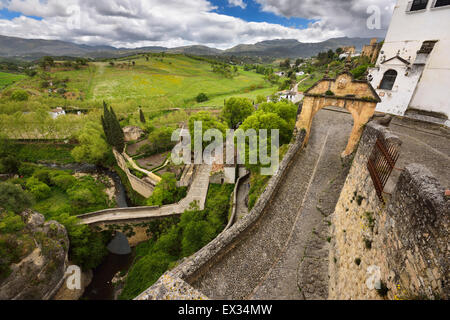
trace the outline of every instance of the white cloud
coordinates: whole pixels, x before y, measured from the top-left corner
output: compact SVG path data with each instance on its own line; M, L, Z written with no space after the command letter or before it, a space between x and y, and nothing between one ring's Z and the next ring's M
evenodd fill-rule
M241 7L243 9L244 9L248 6L247 5L243 0L228 0L228 2L230 6L234 6Z
M311 8L303 14L301 10L307 8L306 4L310 4L315 0L304 0L298 5L299 0L257 0L266 11L271 11L283 16L305 16L319 20L309 25L306 29L296 29L268 23L247 22L241 19L213 12L216 8L207 0L69 0L63 2L58 0L0 0L8 10L21 12L25 15L43 17L41 21L23 16L10 20L0 19L0 34L28 38L55 39L95 45L112 45L118 47L163 46L170 47L185 45L201 44L223 49L242 43L254 43L260 41L274 39L296 39L302 42L316 42L335 37L345 36L348 30L358 36L354 20L348 17L347 7L340 9L332 3L340 1L325 0L321 2L327 5L320 9ZM338 24L337 15L348 18ZM230 3L243 3L242 0L229 0ZM394 0L378 0L386 3ZM79 22L80 28L73 28ZM371 2L368 0L359 0L363 2Z
M280 16L289 17L296 17L319 20L324 28L335 29L340 30L349 36L384 36L390 23L392 13L397 0L253 0L261 5L263 11L275 13ZM372 5L377 5L381 10L381 16L382 28L377 31L367 29L367 20L369 16L366 9Z

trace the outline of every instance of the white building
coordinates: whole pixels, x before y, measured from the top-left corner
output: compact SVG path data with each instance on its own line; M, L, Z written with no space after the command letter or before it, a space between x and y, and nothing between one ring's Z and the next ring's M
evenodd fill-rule
M444 118L450 116L450 0L398 0L386 38L377 61L376 67L370 70L369 79L383 101L377 105L377 111L398 115L413 113L431 112Z
M60 107L59 107L55 109L54 109L50 112L49 112L51 117L53 118L51 119L57 119L58 117L66 115L66 113L64 109Z

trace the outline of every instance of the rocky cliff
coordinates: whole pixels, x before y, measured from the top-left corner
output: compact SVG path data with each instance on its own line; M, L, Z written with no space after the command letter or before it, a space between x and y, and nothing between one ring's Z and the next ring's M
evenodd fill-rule
M69 247L69 241L66 229L60 224L54 221L45 222L45 217L28 209L20 215L25 225L23 229L17 232L13 233L0 234L0 243L7 254L13 257L9 266L8 270L4 271L0 277L0 300L47 300L51 298L59 288L63 281L66 268L67 254Z

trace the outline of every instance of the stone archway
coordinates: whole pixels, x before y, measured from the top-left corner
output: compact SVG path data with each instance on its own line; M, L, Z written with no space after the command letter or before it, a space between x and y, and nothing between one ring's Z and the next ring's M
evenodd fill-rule
M329 106L341 107L347 110L352 114L354 121L353 129L346 148L342 155L344 157L352 154L360 139L365 125L375 113L376 106L381 100L376 92L369 82L365 80L355 80L350 72L346 71L338 75L336 79L326 78L319 81L306 91L301 114L300 115L296 125L297 130L302 131L306 131L305 143L307 143L309 138L313 119L317 112L323 108Z

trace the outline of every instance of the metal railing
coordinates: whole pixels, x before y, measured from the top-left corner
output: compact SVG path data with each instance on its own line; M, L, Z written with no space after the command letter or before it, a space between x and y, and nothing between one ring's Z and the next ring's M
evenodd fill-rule
M392 173L395 168L396 163L399 157L399 153L398 146L387 142L383 138L379 137L376 142L372 153L369 159L368 164L368 169L375 187L378 196L382 202L384 202L383 193L385 187Z

